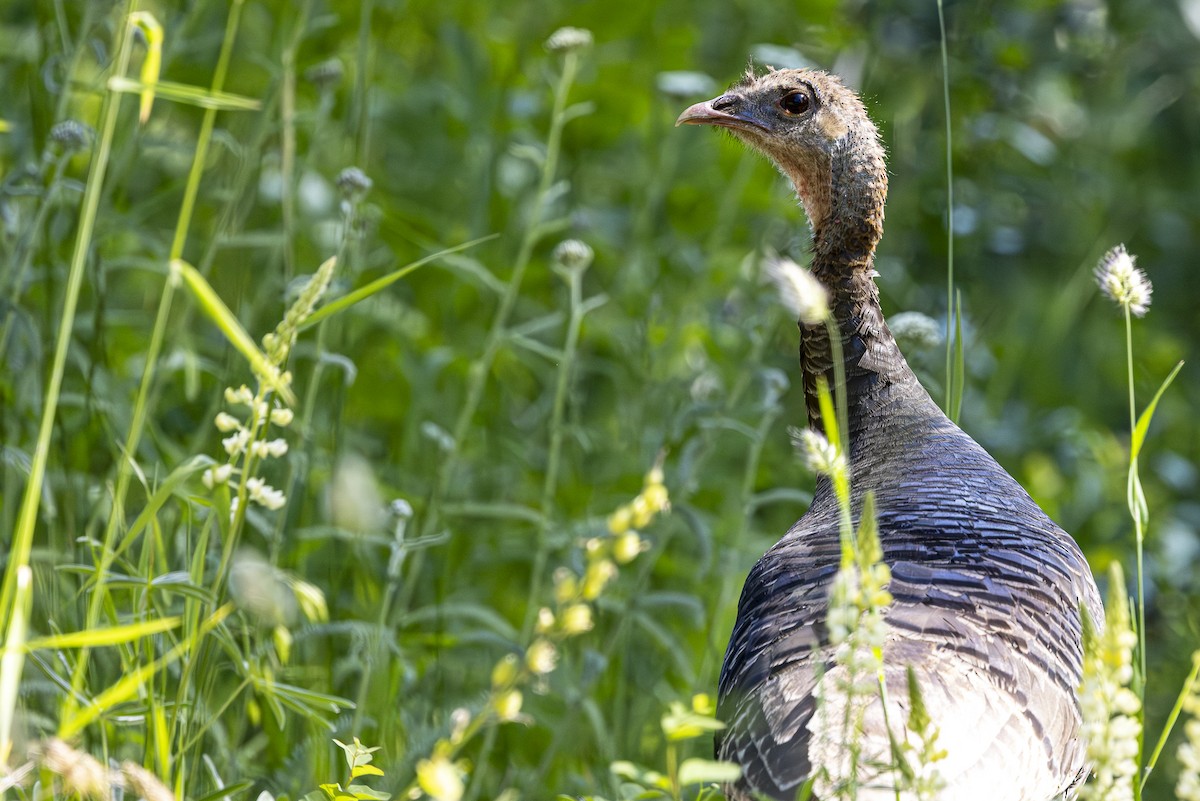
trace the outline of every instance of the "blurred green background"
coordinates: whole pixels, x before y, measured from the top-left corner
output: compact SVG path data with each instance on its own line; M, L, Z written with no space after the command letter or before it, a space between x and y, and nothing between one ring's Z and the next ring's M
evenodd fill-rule
M812 481L794 457L785 427L804 423L796 360L797 332L761 275L766 251L806 258L809 227L783 178L723 134L672 125L684 106L715 95L753 62L834 69L862 92L887 146L892 187L877 265L885 312L919 311L945 324L947 243L946 144L938 11L934 0L891 2L377 0L373 2L246 2L225 89L262 101L261 112L221 112L184 257L201 269L255 337L279 320L289 285L336 251L343 219L335 178L353 165L372 179L334 289L344 292L439 249L495 233L497 238L424 267L302 339L292 361L303 418L287 462L299 477L284 512L256 517L245 544L325 590L332 620L298 628L292 659L277 670L290 683L358 700L360 710L328 720L246 721L250 692L236 698L202 748L226 775L293 798L335 777L331 736L384 746L376 760L398 784L451 726L451 710L480 704L495 660L516 646L530 609L546 602L556 566L581 566L579 542L641 489L643 476L661 454L674 511L644 533L652 545L600 598L594 630L564 645L561 665L524 704L530 723L500 726L467 750L478 796L514 786L530 797L614 792L606 765L617 758L662 765L661 713L669 702L712 691L745 571L804 510ZM1133 327L1139 406L1196 343L1200 228L1200 0L1023 0L1007 3L947 2L956 281L963 300L967 377L962 423L1080 543L1099 574L1115 558L1132 574L1132 530L1124 505L1128 428L1123 326L1116 308L1097 294L1090 272L1103 251L1123 241L1155 284L1154 305ZM153 320L202 110L160 98L144 127L130 95L124 100L70 354L34 554L36 631L73 630L81 616L83 579L70 566L92 561ZM10 329L0 357L1 532L12 531L37 427L89 151L66 161L66 183L38 218L56 153L49 130L62 119L95 120L123 5L43 1L1 7L0 234L7 261L29 248L29 269L0 271L0 312ZM1156 737L1199 641L1198 369L1189 364L1161 403L1141 469L1149 500L1149 733ZM178 300L154 391L149 433L134 458L151 481L194 453L218 454L222 388L251 380L247 367L185 297ZM568 100L583 113L567 122L546 220L464 438L452 435L527 230L561 57L542 44L564 24L593 32ZM225 28L227 2L144 4L164 26L163 79L208 87ZM544 503L551 412L567 313L567 284L551 269L551 249L570 236L596 250L582 294L604 300L586 315L570 374L555 487ZM331 513L334 466L351 455L366 460L349 504L410 503L414 546L395 594L387 595L388 530L399 521L367 515L368 537ZM26 667L28 736L52 730L60 692L50 668ZM905 348L933 397L942 398L943 347ZM162 520L162 574L187 564L174 532L191 519L183 507ZM137 760L139 727L112 722L88 733ZM1170 748L1153 786L1163 793L1175 768ZM115 679L115 663L96 658L96 687Z

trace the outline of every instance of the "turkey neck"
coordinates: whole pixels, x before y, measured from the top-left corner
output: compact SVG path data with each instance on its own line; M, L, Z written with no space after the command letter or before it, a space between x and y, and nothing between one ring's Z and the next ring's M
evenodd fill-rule
M883 154L874 126L867 122L864 128L849 131L835 146L822 172L828 181L797 181L801 201L814 225L812 272L828 292L830 311L842 343L852 458L862 429L879 425L881 407L898 403L916 393L929 399L907 365L885 323L879 301L873 266L876 246L882 236L887 177ZM826 325L801 325L801 363L810 426L823 429L817 395L817 380L821 375L834 387L833 353Z

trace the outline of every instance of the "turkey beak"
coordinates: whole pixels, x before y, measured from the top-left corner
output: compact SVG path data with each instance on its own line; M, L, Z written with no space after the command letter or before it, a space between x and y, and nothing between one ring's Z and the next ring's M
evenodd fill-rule
M714 99L695 104L684 110L676 120L676 127L686 124L711 125L746 131L755 129L765 132L770 130L745 109L742 99L735 94L726 94Z

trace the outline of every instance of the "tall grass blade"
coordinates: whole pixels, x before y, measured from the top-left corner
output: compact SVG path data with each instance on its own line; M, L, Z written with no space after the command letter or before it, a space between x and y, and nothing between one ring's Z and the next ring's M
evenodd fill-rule
M0 660L0 768L7 772L9 758L12 751L12 734L21 676L24 664L29 616L32 606L32 572L28 566L22 566L17 573L17 583L12 612L10 616Z
M447 255L461 251L495 238L499 235L493 234L472 240L462 244L436 252L371 282L317 309L298 327L298 331L303 331L373 295L422 266Z
M160 670L177 661L198 645L201 637L212 630L231 614L234 608L231 604L226 604L214 612L201 626L195 638L178 644L159 658L139 666L103 691L87 705L65 716L61 722L58 735L63 739L67 739L81 732L84 728L117 705L134 697L145 683Z
M122 644L168 631L179 626L181 622L180 617L167 617L142 622L47 636L29 640L26 644L26 651L100 647Z
M946 383L945 410L952 420L958 419L953 404L954 369L956 364L953 358L955 337L951 317L957 317L955 310L954 253L954 194L952 152L952 134L947 35L943 5L943 0L937 0L941 57L943 72L943 95L945 118L947 198L947 287L946 354L945 361Z
M75 242L73 247L55 344L54 356L46 388L34 454L8 553L8 562L0 595L0 628L7 628L19 570L28 565L49 454L49 448L60 397L63 376L73 332L77 305L85 267L92 244L92 236L110 156L120 102L120 95L110 92L105 94L100 116L102 125L89 169ZM128 66L131 37L126 26L119 26L115 65L115 74L122 74ZM126 11L133 5L128 1Z
M260 100L226 92L209 90L194 86L167 81L159 81L153 84L120 76L114 76L108 80L108 87L112 92L137 94L144 98L146 92L151 90L168 100L207 109L222 111L259 111L263 107Z
M1143 771L1141 786L1143 790L1151 774L1182 711L1185 702L1200 673L1200 651L1196 651L1192 657L1192 667L1187 677L1183 683L1179 694L1165 724L1157 742Z
M181 259L171 261L172 273L181 276L199 303L201 308L225 335L229 342L246 358L255 374L279 394L290 405L295 405L296 399L289 386L283 382L279 369L271 363L237 318L203 276L193 267Z

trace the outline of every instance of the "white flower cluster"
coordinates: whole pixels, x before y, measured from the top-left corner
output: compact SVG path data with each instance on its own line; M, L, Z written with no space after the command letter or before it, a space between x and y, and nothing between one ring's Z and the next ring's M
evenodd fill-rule
M1123 575L1119 565L1115 562L1110 577L1110 590L1107 608L1108 622L1104 632L1097 632L1090 620L1085 622L1084 639L1085 654L1079 698L1088 758L1093 764L1092 778L1082 789L1078 797L1083 801L1131 801L1134 797L1133 784L1139 771L1137 763L1141 725L1138 714L1141 707L1140 698L1128 687L1133 678L1132 653L1138 641L1131 627Z
M887 629L883 612L893 599L887 587L890 582L890 569L882 560L882 550L874 520L873 503L868 499L853 545L844 544L843 562L831 585L827 624L830 642L836 646L834 657L835 666L822 676L814 692L820 705L811 727L814 737L809 757L819 758L824 768L814 787L822 798L852 797L860 772L869 763L887 755L863 754L858 740L868 709L878 698Z
M214 423L219 431L229 435L221 440L223 448L231 461L211 467L203 473L202 480L207 489L226 484L234 474L236 464L243 459L262 460L283 457L288 451L288 443L282 438L267 439L263 436L271 425L281 428L288 426L294 418L293 412L284 406L273 406L264 398L243 385L236 389L227 387L224 394L225 400L232 405L248 407L249 413L244 421L225 411L217 414ZM270 510L277 510L286 503L285 495L256 476L250 476L244 484L250 500Z

